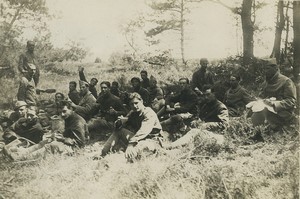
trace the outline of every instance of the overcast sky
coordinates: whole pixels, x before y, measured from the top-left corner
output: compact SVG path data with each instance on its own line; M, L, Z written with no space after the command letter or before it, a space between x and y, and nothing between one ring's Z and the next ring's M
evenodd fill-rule
M138 12L147 12L148 8L143 0L48 0L47 3L51 12L61 17L54 19L50 22L50 29L52 33L52 40L55 46L61 47L71 40L82 42L92 53L91 58L99 57L106 60L112 52L123 51L127 42L124 37L120 32L120 26L136 16ZM241 30L236 28L233 24L237 23L230 11L220 5L207 2L199 4L197 3L192 4L193 8L188 16L189 22L185 30L186 39L185 46L187 58L197 58L201 57L216 58L226 57L241 51ZM159 48L164 49L174 49L172 52L175 57L180 57L179 38L179 34L170 31L163 34ZM255 55L260 56L270 55L274 37L274 31L259 34L262 43L256 44ZM258 13L258 22L262 21L269 26L273 28L275 17L274 6L269 6ZM150 47L142 46L141 51L145 52L150 51Z

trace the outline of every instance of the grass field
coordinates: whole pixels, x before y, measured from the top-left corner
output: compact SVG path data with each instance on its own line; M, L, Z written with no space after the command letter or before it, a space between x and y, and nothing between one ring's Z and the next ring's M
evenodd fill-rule
M143 198L174 199L194 199L205 198L214 199L218 198L239 199L247 198L260 199L270 198L275 199L294 199L299 198L299 130L296 125L284 133L270 134L263 129L256 129L262 132L265 142L244 145L245 140L254 133L250 123L246 118L231 120L230 126L225 133L226 141L224 145L219 146L209 140L203 143L198 140L186 147L169 151L159 150L156 154L141 158L141 160L133 163L127 163L123 153L111 154L100 160L92 160L92 155L99 154L103 143L97 143L80 150L73 156L48 155L44 158L34 162L11 162L1 154L0 161L0 198L99 198L109 199L122 198L134 199ZM78 64L71 64L57 65L49 71L43 69L40 88L56 88L59 92L67 93L69 81L78 79L77 72ZM125 69L121 67L105 67L100 64L84 64L87 78L97 77L100 82L106 80L110 81L117 80L124 87L133 76L139 76L139 70ZM190 77L195 67L186 70L179 67L153 68L149 66L144 66L150 75L154 75L162 86L170 85L183 76ZM0 98L1 103L12 104L15 98L17 87L17 80L1 78ZM51 94L44 94L38 97L44 99L54 96Z

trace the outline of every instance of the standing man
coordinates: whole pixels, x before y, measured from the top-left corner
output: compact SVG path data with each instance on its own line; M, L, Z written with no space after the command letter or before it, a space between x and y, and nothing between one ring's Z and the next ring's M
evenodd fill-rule
M33 77L34 83L35 81L35 86L37 86L39 82L40 71L38 65L37 60L36 60L34 52L35 44L33 41L27 41L27 51L24 53L20 55L19 59L18 68L22 75L25 76L29 69L29 64L35 65L36 71L36 72Z
M280 130L284 126L291 124L293 120L293 113L295 109L297 100L296 95L296 88L292 80L285 76L280 73L278 65L276 63L276 59L269 59L265 61L265 80L261 94L260 93L261 100L248 104L249 109L251 107L253 112L252 117L252 121L254 126L261 125L265 123L265 122L270 125L271 129L276 130ZM257 109L257 102L263 105L261 109Z
M89 85L88 83L89 90L95 98L96 100L97 98L97 93L96 86L98 82L99 81L95 78L92 78L90 81ZM79 76L81 81L88 82L83 71L84 71L84 67L79 67Z
M142 70L140 73L142 81L141 82L141 86L146 89L148 89L148 88L150 85L149 81L150 81L148 77L148 74L146 70Z
M95 97L93 96L89 90L89 85L88 83L83 81L79 81L80 89L80 93L81 99L78 105L72 102L71 105L75 110L75 112L85 119L86 121L90 119L92 115L91 114L91 110L93 106L96 101Z
M18 101L25 101L28 105L29 106L34 106L38 105L36 103L37 98L36 95L36 90L35 85L36 85L33 78L34 78L36 71L36 67L34 64L30 64L30 62L27 66L27 72L23 74L23 75L20 80L19 84L19 88L17 93L17 97Z
M200 64L201 68L197 70L197 71L193 73L191 85L192 89L198 91L199 93L199 91L203 92L204 85L205 86L207 86L212 87L214 83L213 76L213 74L207 70L208 64L209 63L207 59L205 58L201 58L200 60Z

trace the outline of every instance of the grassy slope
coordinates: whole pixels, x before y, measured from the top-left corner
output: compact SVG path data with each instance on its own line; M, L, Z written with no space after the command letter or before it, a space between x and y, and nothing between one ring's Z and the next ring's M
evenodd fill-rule
M137 198L264 198L298 198L299 184L299 148L298 133L294 130L288 134L268 136L267 142L250 145L242 145L240 144L250 133L248 120L232 121L232 127L226 131L227 145L219 148L212 143L202 143L203 147L199 147L196 140L195 144L182 149L170 151L160 151L156 154L135 163L127 163L122 153L110 155L104 159L97 161L90 159L94 154L100 152L101 144L96 144L80 151L76 156L49 155L44 159L36 162L18 163L10 163L4 158L0 156L0 198L126 198L130 199ZM78 79L76 74L77 66L65 65L63 70L69 72L63 76L51 73L42 73L41 88L57 88L59 92L67 93L69 81ZM117 67L113 70L96 65L85 66L88 78L95 76L102 81L107 80L111 81L116 79L126 83L134 76L139 76L138 71L124 71ZM192 70L185 72L175 67L171 69L156 69L146 68L149 73L169 84L183 75L191 76ZM2 78L0 96L1 102L11 102L14 97L17 84L12 80ZM43 99L53 96L45 93L39 97Z

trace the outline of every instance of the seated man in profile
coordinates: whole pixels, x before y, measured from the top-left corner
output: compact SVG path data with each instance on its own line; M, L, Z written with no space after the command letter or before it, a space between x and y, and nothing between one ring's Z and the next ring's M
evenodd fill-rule
M62 109L61 116L65 121L65 125L64 132L54 132L55 134L53 137L54 141L46 145L46 148L52 152L53 153L72 153L74 149L84 147L88 140L89 133L88 132L86 121L79 115L75 112L73 110L70 104L71 103L67 101L63 101L61 104L61 111Z
M276 63L276 59L269 59L265 61L265 80L260 97L263 99L256 101L252 102L247 105L248 108L251 108L253 113L251 117L254 126L262 125L267 123L271 129L276 130L280 130L281 128L290 124L293 122L293 113L295 109L296 105L296 88L294 84L291 79L285 76L280 73L278 65Z
M98 135L101 136L106 136L107 133L111 133L113 131L114 127L114 123L117 119L121 115L125 116L127 114L125 109L120 98L119 98L114 95L110 93L110 82L106 81L102 81L100 85L101 89L101 92L96 102L97 102L97 107L92 111L97 111L97 115L88 122L88 128L92 139L93 138Z
M162 129L156 114L151 108L144 106L143 101L141 97L138 93L132 93L130 96L130 100L131 110L126 117L121 117L116 123L116 128L114 132L106 142L103 148L101 155L102 157L106 155L111 151L115 151L124 148L126 149L125 153L125 157L129 159L133 159L139 156L143 150L147 149L153 152L157 149L158 145L158 138L160 135Z
M80 93L81 99L78 105L76 105L73 101L71 104L72 108L74 108L74 111L82 117L87 121L92 117L91 113L90 113L94 104L95 104L96 100L95 98L89 90L89 85L87 82L81 81L79 82L80 86Z
M193 129L185 134L185 135L174 142L168 145L163 146L168 149L175 148L181 146L186 145L193 140L196 135L201 134L206 134L202 137L211 137L218 138L223 136L217 135L223 132L229 121L229 117L227 107L223 103L216 99L213 89L204 88L203 99L199 102L198 107L199 114L198 115L199 119L192 121L191 126L198 129L198 130Z
M36 111L28 108L26 104L16 103L22 105L17 108L18 113L19 113L17 117L15 118L16 120L9 128L5 130L3 137L6 143L8 143L19 137L23 137L35 143L39 143L42 139L44 132L41 125L38 120L38 118L36 114Z
M157 112L165 105L164 94L162 88L161 88L157 86L157 81L154 76L150 76L149 85L150 85L147 89L149 92L151 108L156 112Z
M237 117L241 116L244 112L248 103L256 99L250 95L243 87L239 85L240 80L240 76L236 74L232 74L230 77L230 87L225 94L225 97L224 102L228 108L229 112L229 116L236 117Z
M171 133L176 133L178 130L184 132L186 128L186 123L187 123L191 122L192 118L197 115L197 110L196 106L197 102L197 94L190 88L189 84L189 80L186 78L180 78L179 81L180 91L177 95L171 96L167 99L166 100L166 106L159 111L158 114L160 116L166 114L171 114L171 117L161 122L163 129Z

